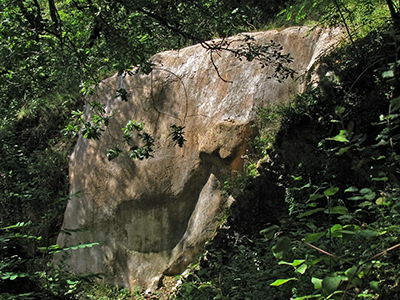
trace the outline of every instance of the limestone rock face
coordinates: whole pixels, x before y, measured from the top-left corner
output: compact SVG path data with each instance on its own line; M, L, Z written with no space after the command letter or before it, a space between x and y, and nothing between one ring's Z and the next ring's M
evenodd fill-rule
M318 29L313 31L305 27L294 27L279 31L249 33L259 44L268 43L272 40L282 45L284 53L290 53L294 60L291 66L297 72L295 78L279 82L271 77L273 70L267 67L262 69L257 61L241 61L230 52L224 51L214 54L211 62L210 53L200 45L191 46L178 51L168 51L153 56L154 68L150 75L114 76L103 81L96 90L93 99L106 105L106 110L113 115L109 127L99 140L79 139L71 156L69 172L71 197L66 208L63 229L83 229L71 234L61 233L58 239L60 245L65 246L88 242L101 242L100 246L68 252L64 262L78 273L104 273L106 281L129 287L138 286L154 288L163 274L169 275L181 273L201 251L205 242L213 236L218 225L218 217L227 201L221 190L221 184L231 172L241 169L249 140L256 132L252 126L258 107L287 102L305 87L304 77L320 55L338 41L339 31ZM122 141L121 129L130 119L146 123L145 130L153 136L156 142L154 157L144 161L132 160L123 155L109 162L104 152ZM181 149L171 141L170 126L174 124L185 126L185 145ZM123 87L128 93L128 102L115 98L116 91ZM221 75L216 73L213 62Z

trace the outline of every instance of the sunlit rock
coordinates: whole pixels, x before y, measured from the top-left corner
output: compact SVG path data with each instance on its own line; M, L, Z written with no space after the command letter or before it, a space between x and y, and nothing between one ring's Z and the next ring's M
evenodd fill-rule
M284 53L289 53L293 60L290 67L296 71L294 77L280 82L273 77L275 69L270 67L261 68L258 61L240 60L230 51L214 52L211 61L210 52L200 44L175 51L168 51L155 55L153 59L154 67L150 75L114 76L103 81L96 90L92 100L106 104L106 111L113 114L110 125L99 140L79 139L71 156L69 172L71 197L65 212L63 228L69 230L80 229L70 234L61 233L57 242L63 246L89 242L101 242L100 246L71 251L62 260L76 273L103 273L106 281L129 287L137 285L148 288L155 288L162 274L170 275L182 272L202 250L204 243L213 236L218 225L218 219L227 199L222 190L222 183L231 173L241 169L250 138L256 133L253 123L259 107L288 102L295 94L304 90L306 77L319 56L338 41L339 31L318 29L313 31L305 27L295 27L279 31L274 30L247 34L260 44L268 43L272 40L282 45ZM156 139L154 157L147 160L132 160L123 155L111 161L105 156L106 150L122 142L121 128L130 120L145 122L145 130ZM182 148L174 144L170 135L170 128L173 124L184 126L186 142ZM127 91L127 101L116 98L116 90L123 88ZM239 47L241 42L232 42L229 47ZM243 40L243 36L237 36L230 39Z

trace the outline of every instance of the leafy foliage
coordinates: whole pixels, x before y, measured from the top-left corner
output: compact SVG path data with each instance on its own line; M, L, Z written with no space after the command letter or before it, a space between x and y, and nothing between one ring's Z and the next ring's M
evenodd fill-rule
M245 232L240 230L241 219L233 214L206 254L200 261L200 266L183 284L178 298L219 299L223 298L252 299L258 298L279 299L352 299L356 298L377 299L398 298L400 289L398 252L400 248L398 216L400 212L398 197L399 154L397 145L399 137L398 111L399 83L398 75L399 36L397 27L385 27L360 40L353 39L352 45L344 47L321 61L319 86L297 97L294 103L284 108L268 108L260 112L260 133L254 144L259 156L259 176L252 180L244 176L241 192L249 195L249 185L270 185L271 178L276 184L275 190L285 189L285 203L280 204L288 209L275 219L257 215L259 223L271 222L258 233L248 225ZM270 277L258 273L259 265L251 265L250 253L234 261L226 257L228 253L235 258L236 247L241 247L244 252L263 253L264 263L274 275ZM253 195L252 201L247 202L247 207L255 206L257 212L260 195ZM222 240L234 239L236 243L227 245L217 243ZM241 279L247 275L246 286L240 286ZM239 242L247 238L251 241L243 245ZM251 286L260 282L260 277L264 286ZM223 282L231 282L227 287ZM240 197L237 202L245 200ZM261 293L255 295L254 290Z
M171 130L171 134L173 142L177 145L182 148L186 140L185 141L184 134L184 126L181 126L174 124L170 126Z
M1 228L0 229L0 297L5 300L14 299L76 299L74 295L82 283L87 282L94 275L77 275L69 274L66 270L62 270L45 262L51 255L62 252L94 247L99 243L94 243L80 244L62 248L57 245L52 245L48 247L37 247L38 243L42 241L42 237L29 234L26 230L33 226L31 222L19 222L19 223ZM23 251L23 247L21 241L29 243L24 247L30 247L30 252Z
M293 172L285 183L286 189L286 200L289 205L290 223L280 228L291 241L286 244L282 257L287 253L289 259L302 257L304 267L300 273L296 268L297 290L292 292L295 299L305 299L309 297L320 299L345 299L357 296L372 299L398 296L399 281L392 276L399 272L397 256L390 252L399 248L397 216L400 212L398 204L398 154L395 145L398 139L396 107L398 91L396 93L397 80L387 81L385 67L378 67L355 82L348 80L349 69L358 67L359 62L350 61L345 69L335 69L338 59L345 59L352 52L344 50L340 53L324 60L328 67L333 69L340 82L322 81L318 92L312 91L310 95L313 105L304 106L302 95L297 105L289 109L287 116L283 121L282 136L286 139L291 135L290 131L301 123L306 130L315 129L313 134L321 137L320 142L310 146L310 153L300 158L296 165L290 165L290 161L294 162L287 153L281 152L281 159L286 162L286 169ZM396 36L384 34L383 38L375 35L357 44L357 48L371 59L378 59L385 53L386 66L390 66L390 61L396 58L396 51L391 52L390 44ZM381 46L376 48L372 45L378 41ZM312 159L316 162L310 165L308 159ZM283 148L282 139L277 145ZM277 283L286 283L283 279ZM372 97L371 90L376 92Z
M280 53L279 44L257 45L245 34L238 49L231 48L227 35L262 27L280 9L286 25L317 21L325 25L344 27L353 45L326 59L324 67L332 73L322 72L320 86L298 97L294 106L260 111L260 135L253 144L262 160L250 157L245 173L226 183L227 189L238 194L245 194L215 240L208 247L208 251L185 280L175 297L201 299L292 298L296 299L395 298L399 295L398 245L399 227L398 145L399 141L399 8L397 2L373 0L231 1L142 0L138 1L82 0L26 0L22 1L2 0L0 5L0 114L1 161L0 166L0 246L0 287L3 298L73 299L78 297L92 299L108 299L100 293L110 293L109 299L127 299L128 291L96 286L93 290L83 284L86 280L47 266L50 252L65 251L52 244L62 221L61 215L67 199L67 155L75 139L65 139L61 131L93 139L99 139L111 117L99 102L86 103L89 113L84 115L82 107L100 79L114 72L130 75L136 72L150 73L153 66L149 58L156 52L202 42L212 58L220 51L230 51L239 59L259 61L262 67L272 66L280 80L294 75L289 66L291 58ZM107 151L107 159L115 159L126 150L131 159L151 158L154 148L154 138L144 131L143 123L131 121L123 128L121 145L116 145ZM172 125L171 130L172 141L180 147L184 146L184 126ZM116 89L115 100L128 101L129 95L125 89ZM386 24L390 17L395 26L372 34L379 25ZM72 246L70 250L95 246L90 243ZM219 43L203 42L213 37L222 37ZM264 199L276 199L273 207ZM72 110L72 123L66 121ZM270 210L283 214L270 216ZM356 40L367 35L364 42ZM279 201L285 195L286 203Z

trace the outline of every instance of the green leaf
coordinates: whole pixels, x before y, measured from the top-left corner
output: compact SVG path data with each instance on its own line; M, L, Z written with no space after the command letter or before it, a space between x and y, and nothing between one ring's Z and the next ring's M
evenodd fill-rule
M299 260L295 260L292 262L292 266L296 267L304 263L306 261L303 259Z
M388 177L384 176L385 177L376 177L372 178L372 181L388 181Z
M344 143L350 142L347 138L347 130L340 130L339 134L335 136L330 138L326 138L326 140L330 140Z
M329 197L335 195L339 190L339 188L337 187L331 187L329 188L324 191L324 195L327 197Z
M302 259L303 260L293 260L293 262L280 261L277 263L280 265L289 265L295 267L296 267L304 263L306 261Z
M280 286L290 281L297 280L299 279L295 278L288 278L286 279L278 279L271 283L270 286Z
M309 210L305 212L300 214L298 217L299 218L303 218L314 214L325 210L322 208L317 208L315 209Z
M343 226L339 224L336 224L332 226L329 230L331 237L343 237L343 235L342 230Z
M336 106L335 109L335 113L338 115L342 115L345 111L346 110L345 107L341 106Z
M324 280L314 277L312 277L311 280L312 284L313 282L314 288L315 289L322 289L322 281Z
M336 153L336 155L340 156L349 151L353 146L351 145L346 147L341 147Z
M338 288L341 282L342 281L340 277L336 276L327 276L329 277L325 277L322 282L322 287L327 293L331 293L335 292Z
M260 231L260 235L261 234L265 237L263 238L269 239L273 238L273 237L279 228L279 226L277 225L272 225Z
M324 197L324 195L320 194L311 194L309 197L309 201L314 201Z
M380 197L376 199L375 203L378 205L382 205L386 206L390 205L390 201L387 201L389 200L385 197Z
M367 200L374 200L376 196L376 193L374 192L370 193L372 194L368 194L364 195L364 198Z
M335 214L343 214L341 215L349 214L349 212L347 208L343 206L334 206L336 207L332 207L329 211L329 209L325 210L326 213Z
M312 243L316 241L317 241L324 236L325 236L326 233L324 232L321 232L317 233L313 233L306 236L304 240L305 242Z
M360 190L360 193L363 194L369 194L373 192L370 188L364 188Z
M373 205L374 204L370 201L365 201L361 203L358 205L358 206L362 208L369 207Z
M318 294L314 295L309 295L293 298L290 299L292 300L304 300L316 298L321 298L322 296L321 294Z
M377 194L370 189L368 188L364 188L360 190L360 193L363 194L364 199L368 200L372 200L375 199L376 195Z
M107 149L106 156L109 161L110 161L118 157L122 152L122 150L117 146L115 146L115 147L111 149Z
M302 264L297 268L296 268L295 272L302 274L304 274L306 271L308 267L307 264L304 263Z
M382 78L393 78L394 76L394 72L393 70L389 70L382 73Z
M353 277L355 274L357 270L357 267L355 266L352 267L346 270L344 274L349 277Z
M63 248L48 249L50 254L54 254L66 251L72 250L76 250L85 248L89 248L100 245L100 243L96 242L91 243L79 244Z
M338 231L343 229L343 226L339 224L336 224L332 226L329 230L331 233Z
M365 230L361 230L357 232L357 236L358 235L365 238L373 238L380 235L379 232L372 230L367 229Z
M0 228L0 230L5 230L19 228L25 227L30 225L33 224L29 221L30 222L19 222L13 225L12 225L5 227Z
M358 190L359 189L353 186L352 186L348 188L343 192L347 193L345 192L357 192Z
M290 242L289 238L285 237L280 237L282 238L279 238L276 244L272 247L272 251L275 258L281 259L289 252L290 248Z
M392 110L393 112L399 110L400 108L400 97L397 97L393 99L390 101L391 107L392 105Z
M348 200L357 201L366 199L362 196L355 196L347 198Z
M371 289L372 289L377 292L378 292L380 291L379 286L379 282L377 281L371 281L370 284Z

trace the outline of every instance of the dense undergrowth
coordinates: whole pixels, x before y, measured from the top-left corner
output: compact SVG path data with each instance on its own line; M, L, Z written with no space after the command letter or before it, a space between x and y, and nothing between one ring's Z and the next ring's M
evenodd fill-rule
M319 86L297 97L290 106L263 110L260 117L265 126L255 144L261 154L258 171L260 175L254 180L254 164L250 164L245 186L230 219L207 248L206 252L184 282L177 294L178 299L393 299L400 297L399 241L400 223L399 185L400 93L398 60L400 36L391 26L376 31L348 46L344 46L321 60ZM280 212L272 207L281 207Z
M348 33L349 43L323 59L319 68L320 82L318 86L297 97L290 106L267 108L260 111L259 135L254 142L254 151L244 173L224 183L228 193L234 193L237 200L225 224L221 226L215 238L207 244L205 254L180 279L182 283L175 292L168 291L151 297L186 299L397 299L400 295L399 233L400 229L399 174L399 123L400 111L399 56L400 34L394 17L389 25L386 1L277 1L268 9L255 0L240 7L240 1L202 1L202 12L198 12L195 4L183 2L176 19L191 11L185 24L175 27L177 19L165 24L136 15L144 29L150 26L154 36L144 34L141 27L128 36L115 35L123 41L114 40L111 28L91 42L91 34L96 33L96 15L115 21L117 34L129 31L129 26L121 21L122 12L108 8L109 16L101 10L92 12L79 1L73 13L86 14L90 22L85 31L75 31L85 22L62 10L61 20L72 27L66 29L79 49L69 49L54 35L41 36L31 28L25 34L23 27L14 26L13 52L21 50L15 61L3 59L6 63L0 70L1 78L13 84L2 84L0 136L2 143L0 150L0 299L142 299L140 292L130 293L126 290L93 283L91 276L75 276L51 265L52 253L63 250L54 245L62 220L62 215L68 196L67 157L75 140L64 136L62 129L67 125L70 111L83 105L78 84L86 94L99 76L132 64L144 64L152 51L190 44L177 30L186 26L195 19L214 8L211 25L202 26L201 37L206 38L261 28L263 17L270 17L288 4L280 16L279 26L308 23L341 26ZM144 53L143 57L131 57L132 53L117 52L131 42ZM166 7L157 6L158 1L147 1L155 13L174 9L171 1L161 1ZM169 39L166 45L159 44L162 26L167 26ZM15 17L15 25L24 16L14 7L4 11ZM64 47L61 56L56 55L57 43ZM104 3L96 0L95 8L101 8Z

